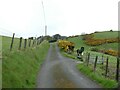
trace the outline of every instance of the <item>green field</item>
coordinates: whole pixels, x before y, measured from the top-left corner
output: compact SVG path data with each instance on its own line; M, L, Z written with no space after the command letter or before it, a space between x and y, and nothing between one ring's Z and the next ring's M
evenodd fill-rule
M82 36L78 36L80 37L69 38L68 40L75 43L75 49L78 49L83 46L85 47L85 51L89 51L91 49L89 48L95 47L99 49L108 49L112 48L114 50L118 51L118 43L110 43L104 44L97 46L90 46L86 45L82 39Z
M2 87L2 37L0 35L0 90Z
M76 50L81 48L83 45L85 48L85 49L84 53L89 52L91 52L92 54L102 56L103 54L103 53L96 52L92 52L91 49L91 48L95 47L93 48L104 49L112 49L118 51L118 43L109 43L96 46L92 46L86 45L84 40L82 40L83 36L79 35L81 36L70 38L68 38L68 41L70 41L74 43L75 45L74 53L71 54L73 55L66 55L69 57L75 58L76 56ZM96 39L96 35L98 35L98 37L103 37L104 36L104 38L112 38L117 36L118 34L118 32L117 31L109 32L111 31L107 31L105 32L95 33L93 34ZM115 60L116 62L116 58L113 56L107 55L105 53L104 56L108 57L106 56L114 57L112 58L114 62ZM101 36L102 34L103 36Z
M104 38L102 39L107 38L114 38L118 37L118 31L104 31L106 32L102 32L94 33L94 38Z
M9 51L10 49L10 47L12 39L11 37L2 36L2 43L3 41L2 46L2 53L5 53ZM17 51L19 47L19 45L20 39L18 38L14 38L14 41L12 51ZM21 48L23 51L24 47L24 39L22 39L22 44ZM27 41L27 46L26 44L27 48L29 48L28 43L28 39ZM33 40L31 40L31 47L33 43Z
M94 64L89 65L89 67L87 67L83 64L85 64L85 62L82 64L78 64L77 67L80 71L92 79L99 83L101 83L99 84L106 88L112 88L117 87L117 82L115 80L115 76L112 71L116 71L115 67L116 69L117 58L113 56L97 52L91 51L91 48L95 47L93 48L104 49L112 49L118 51L118 43L109 43L96 46L90 46L85 44L84 40L82 40L82 37L84 36L78 36L80 37L76 37L68 38L68 41L70 41L74 43L75 43L75 48L73 53L72 54L68 54L64 52L62 52L63 55L68 57L71 58L75 59L76 60L80 60L78 59L77 59L77 55L76 50L83 46L85 47L85 49L83 57L83 61L85 61L86 57L86 53L88 53L89 52L91 56L92 57L93 57L97 56L101 58L102 56L103 55L106 61L107 56L108 58L109 56L109 69L112 70L108 73L110 74L112 79L105 78L105 77L101 75L101 73L105 73L105 71L100 69L102 67L105 67L106 64L103 65L105 66L99 65L97 65L97 69L95 73L93 72L93 68ZM118 37L118 32L116 31L111 32L109 31L104 31L106 32L101 32L93 33L95 39L96 38L103 38L101 39L110 38L114 38ZM107 61L103 62L105 63Z
M80 37L68 38L68 41L70 41L74 43L75 43L75 49L78 49L83 46L86 47L85 50L89 50L90 46L86 45L82 39L82 36L78 36Z
M81 72L85 74L85 75L98 83L99 83L100 86L104 88L116 88L118 84L117 83L115 80L111 80L107 78L103 77L105 76L101 76L100 77L99 72L92 72L94 71L90 68L85 66L87 65L84 64L78 64L77 67L80 71Z
M18 50L18 47L19 39L15 38L15 40L12 51L9 50L10 45L11 41L11 38L9 37L2 37L2 47L3 51L2 68L2 87L5 88L35 88L36 86L36 81L37 75L41 65L43 62L47 54L49 47L49 43L47 41L43 41L40 45L34 47L30 46L32 47L27 47L26 50L22 49L23 50ZM23 44L22 45L23 47Z
M98 48L98 49L112 49L118 51L118 43L107 43L107 44L98 45L98 46L89 46L89 45L87 45L84 43L84 40L82 40L82 36L79 36L80 37L68 38L68 41L71 41L72 42L75 43L75 52L74 53L76 53L76 50L81 48L80 47L84 46L85 47L85 51L84 52L92 52L93 54L95 54L95 55L102 55L102 53L99 53L99 52L92 52L92 51L90 51L91 48L95 47L95 48ZM98 35L99 38L100 36L103 37L104 36L104 38L111 38L111 37L116 37L118 35L118 32L116 31L115 32L109 32L109 31L108 32L106 31L106 32L95 33L93 34L95 37L97 37L96 35ZM105 56L115 57L114 56L107 55L105 54ZM116 61L114 58L113 61ZM74 56L75 54L73 54ZM104 35L102 36L102 35ZM110 37L110 36L112 36Z

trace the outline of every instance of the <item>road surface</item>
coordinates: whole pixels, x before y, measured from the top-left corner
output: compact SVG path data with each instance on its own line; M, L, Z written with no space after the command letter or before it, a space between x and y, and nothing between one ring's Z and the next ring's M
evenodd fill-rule
M37 83L37 88L101 88L100 86L93 81L86 77L81 73L80 72L76 67L77 62L76 64L75 60L64 57L60 54L59 49L56 44L50 44L50 48L48 52L48 54L46 58L46 59L42 65L39 74L38 72Z

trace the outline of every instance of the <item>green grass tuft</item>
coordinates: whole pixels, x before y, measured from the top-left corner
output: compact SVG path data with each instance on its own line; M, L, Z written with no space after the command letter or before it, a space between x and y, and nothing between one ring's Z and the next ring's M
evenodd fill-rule
M5 88L34 88L36 87L36 83L37 75L41 65L43 62L47 54L49 47L49 43L46 41L43 42L39 45L40 46L28 48L25 50L20 50L22 51L16 50L15 52L15 50L11 52L9 50L8 52L4 52L3 56L2 65L2 82L3 80L2 85L2 87ZM2 48L6 51L7 49ZM5 45L4 43L3 45Z
M118 31L111 31L113 32L108 31L104 31L102 32L94 33L94 38L101 38L99 39L104 38L102 39L107 38L114 38L118 37Z
M94 73L93 70L83 64L78 64L77 67L80 71L93 80L94 80L98 83L104 88L115 88L119 85L118 84L115 80L111 80L106 78L102 76L97 75L97 73Z
M84 40L81 39L84 37L80 36L77 36L79 37L68 38L68 41L70 41L74 43L75 43L75 48L73 53L72 54L68 54L64 52L62 52L63 55L69 58L71 58L77 60L76 58L77 54L76 55L76 50L81 48L83 46L85 47L84 56L83 54L83 58L85 61L86 53L86 52L90 52L92 56L94 56L95 58L96 55L100 57L102 57L103 54L104 58L107 58L108 55L109 59L109 67L113 68L111 67L114 66L114 68L117 62L115 61L117 61L116 57L105 54L99 52L95 52L91 51L91 48L96 47L94 48L101 49L110 49L110 48L117 51L118 49L118 43L107 43L102 45L96 46L89 46L84 43ZM77 68L87 76L88 76L92 79L99 83L99 84L105 88L112 88L117 87L118 83L114 80L106 78L102 75L98 75L101 73L102 73L104 72L100 70L98 73L97 70L94 74L93 70L89 67L88 67L83 64L79 64L78 63ZM100 32L94 33L94 38L114 38L118 37L118 31L112 31L114 32L106 31L104 32Z

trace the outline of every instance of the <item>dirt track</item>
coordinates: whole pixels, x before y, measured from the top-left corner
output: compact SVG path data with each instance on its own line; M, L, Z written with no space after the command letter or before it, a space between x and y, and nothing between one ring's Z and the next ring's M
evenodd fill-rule
M46 59L41 68L37 78L37 88L99 88L101 87L94 82L88 78L86 77L82 74L76 69L76 64L75 60L70 59L62 56L59 51L59 48L56 46L58 45L50 44L50 48L47 56Z

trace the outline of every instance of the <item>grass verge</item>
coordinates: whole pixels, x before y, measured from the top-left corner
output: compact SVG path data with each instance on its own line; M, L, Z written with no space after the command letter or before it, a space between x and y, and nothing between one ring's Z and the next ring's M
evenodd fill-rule
M99 75L100 72L93 72L93 69L89 67L88 67L83 63L79 64L76 65L78 66L76 66L78 70L88 77L92 80L93 80L97 83L100 84L101 87L106 88L116 88L118 85L118 83L114 80L109 79L104 77L104 76ZM80 60L76 58L74 54L75 53L69 54L68 54L61 49L60 51L63 56L74 59L75 60ZM93 55L95 53L96 56L96 52L91 52ZM102 55L100 54L102 53L97 53L98 56ZM111 56L111 57L113 61L113 56ZM106 55L104 56L109 56L107 55Z
M3 53L2 68L2 82L3 80L2 84L2 87L5 88L35 88L36 86L36 81L38 72L40 68L40 66L43 62L45 58L45 57L47 54L49 47L49 43L47 41L43 41L39 46L33 48L29 48L24 51L23 50L19 51L18 50L16 51L11 52L4 54Z
M111 80L106 78L102 76L100 76L96 73L92 72L94 71L88 67L87 67L83 64L78 64L77 67L80 71L93 80L94 80L98 83L104 88L115 88L119 85L118 84L115 80Z
M0 89L2 89L2 60L0 58Z
M63 51L65 50L61 49L60 48L60 52L63 56L77 60L75 59L78 59L72 54L74 53L69 54Z

